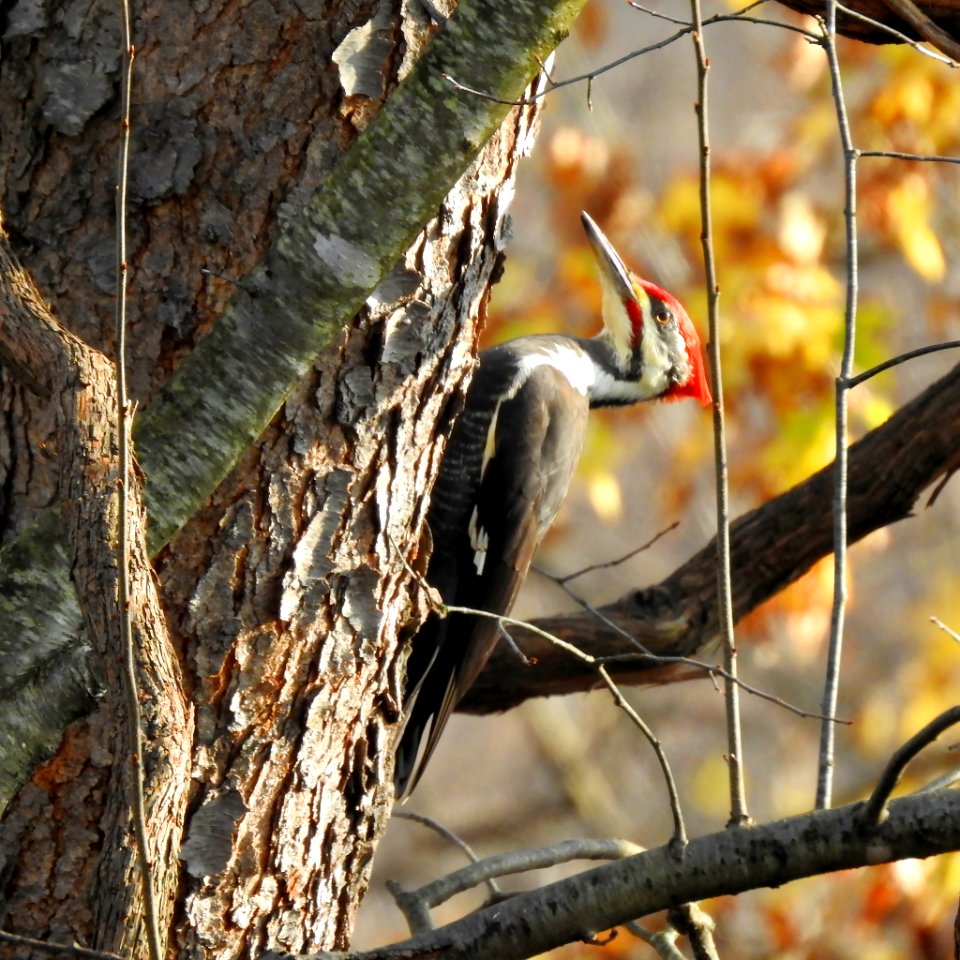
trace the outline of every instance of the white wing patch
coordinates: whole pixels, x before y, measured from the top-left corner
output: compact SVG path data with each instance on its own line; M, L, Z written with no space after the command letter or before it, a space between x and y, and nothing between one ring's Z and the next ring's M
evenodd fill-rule
M476 506L471 515L468 527L470 542L474 550L474 557L473 561L478 576L483 575L489 543L489 534L481 527L477 527L478 513Z

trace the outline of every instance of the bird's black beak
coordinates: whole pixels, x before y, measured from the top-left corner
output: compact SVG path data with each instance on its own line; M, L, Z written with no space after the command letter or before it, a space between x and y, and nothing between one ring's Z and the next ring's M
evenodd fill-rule
M591 217L585 211L581 213L581 221L602 273L622 300L627 298L636 299L636 293L628 270L619 254Z

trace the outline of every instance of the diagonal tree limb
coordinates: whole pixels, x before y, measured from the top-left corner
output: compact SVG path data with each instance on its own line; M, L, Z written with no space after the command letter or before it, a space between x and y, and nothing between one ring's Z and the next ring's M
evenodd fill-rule
M212 332L200 343L140 421L135 439L146 472L151 551L156 553L194 513L259 435L319 354L330 348L343 326L388 273L507 114L510 105L456 91L441 74L453 67L471 83L508 101L518 97L565 34L585 0L559 0L490 5L479 0L462 0L409 76L399 86L329 178L285 229L257 268L247 278ZM387 217L370 216L370 211L390 211Z
M499 960L521 960L666 908L763 887L775 887L800 878L914 857L929 857L960 847L960 794L950 789L898 799L890 805L889 817L874 830L863 826L861 803L796 816L758 826L729 829L693 839L679 852L669 844L577 874L470 913L461 919L402 942L365 951L311 954L309 960L426 960L442 956L446 960L472 960L477 957L495 957ZM289 955L266 951L260 960L294 960Z
M960 435L954 425L960 422L960 369L959 365L850 448L848 521L850 542L912 515L920 494L939 479L943 482L960 466ZM795 487L738 519L731 528L734 615L738 619L786 587L832 551L831 464ZM598 611L659 656L688 657L714 644L719 634L716 603L715 548L713 541L658 585L633 592ZM459 708L472 714L506 710L529 698L591 689L598 686L596 672L533 633L511 628L511 635L535 666L520 668L516 656L501 646ZM626 655L629 660L607 664L618 683L658 683L694 676L689 667L637 661L637 649L586 612L536 621L536 625L594 656Z
M889 3L885 0L846 0L843 5L866 20L838 11L837 30L844 36L870 43L884 44L904 42L904 38L929 39L921 28L920 17L931 25L934 18L943 36L952 39L955 44L960 35L960 4L955 0L921 0L919 4L910 3L916 11L913 21L908 17L901 4ZM803 14L823 17L825 9L824 0L779 0L780 4ZM899 38L884 27L899 33Z
M937 24L912 0L884 0L885 5L896 14L901 17L924 39L955 61L960 61L960 43L949 33Z

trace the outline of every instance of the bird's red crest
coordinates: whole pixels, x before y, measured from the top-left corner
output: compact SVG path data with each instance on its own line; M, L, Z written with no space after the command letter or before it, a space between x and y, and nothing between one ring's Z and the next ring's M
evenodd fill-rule
M711 404L713 397L706 371L699 334L691 319L679 301L664 289L649 281L640 280L648 295L657 297L669 305L677 319L678 327L685 343L690 367L690 374L686 381L673 387L662 399L673 400L689 397L696 399L704 406Z
M631 325L631 343L635 345L639 344L642 332L643 324L643 313L640 305L635 299L627 298L624 303Z

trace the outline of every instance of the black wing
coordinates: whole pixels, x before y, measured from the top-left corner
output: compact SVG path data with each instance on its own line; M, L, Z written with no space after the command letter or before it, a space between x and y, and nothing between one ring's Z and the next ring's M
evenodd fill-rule
M587 397L573 388L565 375L547 362L534 368L511 397L511 384L521 380L521 372L508 344L481 355L481 365L472 382L464 410L453 431L427 515L434 546L426 577L448 604L508 614L537 547L564 498L583 444L588 408ZM454 707L477 677L499 640L497 620L453 613L444 619L432 615L414 638L407 669L407 692L404 726L396 754L395 779L398 797L413 790ZM421 740L430 731L419 762Z

